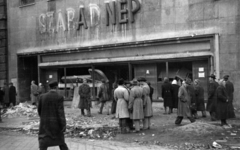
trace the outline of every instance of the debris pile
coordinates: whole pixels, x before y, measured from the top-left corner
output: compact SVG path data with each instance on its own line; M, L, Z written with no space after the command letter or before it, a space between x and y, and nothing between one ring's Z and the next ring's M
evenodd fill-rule
M20 104L4 110L2 110L1 115L2 117L11 118L24 116L31 117L36 117L38 116L36 106L28 104L29 103L20 103Z
M174 129L173 131L178 132L184 133L188 132L192 132L197 134L200 135L206 134L210 134L214 132L219 132L217 131L223 130L223 128L219 126L213 125L208 123L200 122L196 122L194 123L193 123L182 126L179 127Z
M67 124L66 131L65 133L66 137L76 137L81 138L100 139L110 139L110 140L114 137L115 137L118 131L118 122L107 117L102 118L90 117L76 116L78 117L72 117L69 115L67 115L66 120ZM34 120L36 121L31 121L23 124L26 126L23 129L24 133L32 135L34 135L38 134L39 126L39 120Z

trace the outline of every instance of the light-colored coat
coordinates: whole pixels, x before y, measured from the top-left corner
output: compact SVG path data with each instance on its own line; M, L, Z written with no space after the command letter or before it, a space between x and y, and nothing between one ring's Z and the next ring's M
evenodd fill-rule
M127 89L120 85L119 85L114 92L114 98L117 102L116 114L116 118L129 118L128 103L127 103L129 99L129 94Z
M188 94L187 89L183 86L182 85L179 89L178 96L179 100L178 104L178 108L177 115L180 117L191 117L190 105L191 103L190 99L190 95Z
M134 86L131 90L130 93L129 104L128 108L133 111L132 112L131 114L130 112L130 118L134 120L140 120L144 118L143 103L142 97L143 95L143 90L142 88L138 86Z
M152 105L150 97L149 93L150 95L150 89L147 83L144 82L142 86L143 92L143 99L144 113L144 117L151 117L153 116Z
M31 101L32 103L36 103L38 99L38 95L34 95L34 94L38 93L38 86L34 84L32 85L31 86Z

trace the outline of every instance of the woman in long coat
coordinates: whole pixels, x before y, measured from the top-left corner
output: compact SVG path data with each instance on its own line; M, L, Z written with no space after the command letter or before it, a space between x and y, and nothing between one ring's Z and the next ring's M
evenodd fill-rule
M87 111L87 116L90 117L91 115L90 109L91 105L91 91L90 87L87 83L87 80L85 79L84 78L83 83L79 88L80 101L79 104L79 109L81 109L81 114L84 116L85 115L84 110L85 108Z
M219 87L218 87L216 92L217 98L217 111L216 115L217 119L220 119L221 121L221 125L228 125L227 123L227 119L233 118L235 117L232 112L234 110L229 109L229 103L230 103L227 93L225 86L225 83L222 78L219 82Z
M178 93L180 86L178 85L176 80L173 80L172 85L173 91L172 95L172 99L173 105L172 104L173 108L178 108Z
M206 117L206 113L204 101L204 90L202 86L200 85L200 81L197 79L195 79L194 82L194 87L196 98L196 107L197 111L201 111L202 113L202 117Z
M164 103L165 113L163 114L167 114L167 108L169 108L169 110L168 114L172 113L173 104L173 100L172 98L173 94L173 90L172 86L169 82L168 78L166 76L164 79L164 82L162 86L162 98L164 99Z
M139 132L140 130L140 120L144 119L143 102L142 98L143 94L143 89L136 84L138 84L137 81L133 81L132 83L133 85L132 89L131 87L129 102L128 108L130 111L130 120L131 118L134 122L135 127L135 131L133 132Z
M119 122L121 131L123 133L129 132L129 128L127 124L127 120L130 116L129 115L128 107L129 95L128 91L124 86L124 81L123 79L119 79L118 84L118 86L114 92L114 98L116 102L117 100L116 117L117 118L119 118Z
M191 101L190 96L188 92L186 86L187 88L187 84L184 80L182 84L183 85L179 88L178 99L179 97L178 108L177 114L178 116L175 122L176 125L180 125L182 121L183 118L186 117L192 122L195 122L194 117L193 119L191 113L190 109Z

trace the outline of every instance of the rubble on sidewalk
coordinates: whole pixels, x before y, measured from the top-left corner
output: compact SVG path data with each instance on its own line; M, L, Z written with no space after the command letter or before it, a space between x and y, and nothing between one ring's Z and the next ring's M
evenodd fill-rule
M37 111L37 110L36 106L28 104L27 102L23 103L19 103L19 105L14 106L7 109L3 109L1 113L1 116L4 118L11 118L24 116L31 117L36 117L38 116Z
M179 132L184 133L189 132L187 133L191 132L195 133L199 135L208 134L212 134L210 133L217 132L223 130L223 128L219 126L213 125L208 123L202 122L197 122L189 124L182 126L181 126L172 130L175 132Z

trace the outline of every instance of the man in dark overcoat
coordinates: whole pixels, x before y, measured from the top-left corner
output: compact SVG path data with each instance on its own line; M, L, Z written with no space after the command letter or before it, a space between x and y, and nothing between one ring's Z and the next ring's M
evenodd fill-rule
M110 100L109 97L109 87L107 81L104 79L102 79L102 83L99 88L97 95L97 99L99 100L101 104L100 109L98 113L101 114L102 114L103 108L106 102Z
M153 98L154 88L152 87L150 82L147 82L150 89L150 94L149 94L151 101L152 102L153 102Z
M9 95L9 87L7 83L5 82L4 81L4 85L3 89L4 95L3 102L5 106L5 107L9 107L10 106Z
M211 121L216 121L216 106L217 102L216 97L216 90L219 85L218 84L215 80L216 78L214 74L212 74L209 76L209 80L210 84L209 82L208 95L207 110L208 111L209 111L211 117Z
M194 87L196 98L196 111L201 111L202 113L202 117L204 117L205 119L206 115L206 111L204 101L204 89L201 85L199 80L197 79L195 79L194 82Z
M59 146L61 150L68 150L68 148L65 142L64 133L66 129L66 120L64 111L64 107L63 103L64 99L61 95L57 93L57 89L58 83L57 81L53 81L49 83L50 88L50 92L41 95L39 101L38 109L38 113L40 117L40 122L38 138L39 142L39 146L40 150L47 150L48 147L55 146Z
M233 101L234 97L233 98L234 90L234 86L232 82L230 81L229 81L228 77L229 79L229 75L225 75L223 78L225 82L225 86L228 97L229 102L228 105L229 109L231 110L230 112L232 117L235 117L234 109L233 105Z
M9 90L9 102L12 103L13 106L17 105L16 104L16 94L17 96L15 85L14 87L12 82L8 85L10 85Z
M164 82L162 86L162 98L164 99L164 103L165 113L163 114L167 114L167 108L169 109L168 114L171 114L172 113L173 105L172 99L173 93L173 89L171 83L169 83L169 80L166 76L164 79Z
M91 108L91 89L89 85L87 84L87 80L85 79L83 79L83 83L79 88L79 93L80 97L79 108L81 109L81 113L84 117L85 116L84 109L88 110L87 111L87 116L90 117L91 117L90 106Z
M230 103L226 88L225 89L225 84L226 84L224 80L222 78L219 82L219 85L216 91L217 99L216 116L217 119L221 120L221 125L224 126L228 126L226 127L230 126L227 124L227 119L233 118L236 116L232 114L233 110L231 109L229 109L229 103Z

